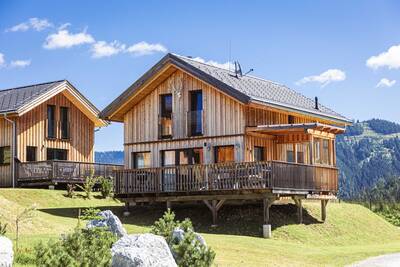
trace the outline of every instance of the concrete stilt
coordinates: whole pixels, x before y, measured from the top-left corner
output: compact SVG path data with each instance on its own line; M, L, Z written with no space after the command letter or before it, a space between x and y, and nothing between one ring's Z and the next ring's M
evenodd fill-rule
M167 210L171 210L172 209L172 205L171 201L166 201L166 204Z

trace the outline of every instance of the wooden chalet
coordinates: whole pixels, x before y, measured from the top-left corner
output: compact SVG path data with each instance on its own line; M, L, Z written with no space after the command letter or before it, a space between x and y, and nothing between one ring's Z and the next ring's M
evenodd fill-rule
M349 119L318 103L318 99L312 100L281 84L248 75L243 75L238 67L233 71L202 63L188 57L168 54L155 65L101 112L100 117L108 121L120 122L124 124L125 169L116 172L115 187L117 197L128 205L140 202L167 202L168 207L172 201L202 201L211 209L215 223L218 210L226 200L260 199L264 201L265 221L268 222L268 210L273 201L282 197L292 197L299 206L301 214L301 199L314 198L322 200L322 216L325 220L325 207L328 199L335 198L338 190L338 170L336 165L335 136L345 131L345 126L351 123Z
M32 85L4 90L0 90L0 187L23 186L49 184L82 182L84 178L94 171L96 175L113 175L113 170L121 166L94 164L94 132L96 127L102 127L108 125L105 121L98 118L98 109L92 104L70 83L65 80Z

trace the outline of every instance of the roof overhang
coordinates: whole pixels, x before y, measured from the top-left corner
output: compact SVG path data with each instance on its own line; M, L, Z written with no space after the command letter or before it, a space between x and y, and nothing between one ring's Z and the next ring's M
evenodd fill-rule
M72 84L65 80L65 81L43 94L37 97L33 100L22 106L16 110L4 111L0 113L9 116L21 116L25 114L41 104L45 102L58 94L62 93L69 100L76 106L94 123L95 127L101 127L106 126L109 124L98 117L99 111L96 107L75 88Z
M123 122L123 115L159 84L167 78L178 69L183 71L191 75L212 86L238 101L246 104L250 102L250 97L215 78L203 71L194 67L173 54L167 54L155 65L127 89L100 113L100 117L106 120L112 121Z
M344 117L335 116L330 114L324 113L318 110L313 110L313 111L295 106L290 105L288 104L284 104L270 100L267 101L263 99L262 100L254 97L253 98L250 102L253 103L272 107L290 112L300 113L301 114L331 121L335 123L346 125L352 125L353 122L351 120Z
M336 134L341 134L345 132L345 128L325 124L317 123L305 123L301 124L284 124L266 125L262 125L254 127L247 127L245 132L262 133L274 135L282 135L294 133L309 133L309 130L316 130Z

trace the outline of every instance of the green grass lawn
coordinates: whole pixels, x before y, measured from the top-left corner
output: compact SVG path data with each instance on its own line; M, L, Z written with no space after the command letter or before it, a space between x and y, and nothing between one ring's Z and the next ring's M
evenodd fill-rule
M387 253L400 252L400 230L369 210L359 205L343 203L329 203L327 209L328 218L325 223L320 223L320 209L319 202L305 202L304 207L304 224L300 225L296 223L296 207L292 204L286 204L274 205L271 209L271 221L273 228L273 236L270 240L261 238L262 208L258 203L239 206L235 205L224 205L219 214L219 226L215 228L210 228L211 214L204 205L177 205L172 208L179 219L191 218L196 229L203 234L210 246L216 251L217 255L215 262L217 266L267 266L271 265L288 266L342 266L369 257ZM29 256L37 242L55 238L61 234L72 230L78 223L77 217L79 208L92 207L97 207L101 209L110 209L120 217L129 233L139 233L148 232L151 224L162 215L165 209L165 205L154 205L150 207L135 207L132 211L132 215L127 218L122 218L123 204L111 199L107 200L101 199L99 195L95 194L93 199L87 200L80 196L71 199L64 196L65 191L34 189L0 189L0 221L9 223L8 237L15 238L14 221L16 214L32 204L36 204L38 210L33 221L22 224L21 233L20 248Z

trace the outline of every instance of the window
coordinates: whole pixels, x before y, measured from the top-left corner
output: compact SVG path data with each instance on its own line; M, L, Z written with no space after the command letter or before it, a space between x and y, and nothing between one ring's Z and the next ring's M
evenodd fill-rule
M317 138L314 138L314 151L315 163L322 163L321 160L321 139Z
M286 156L286 158L287 162L294 163L295 163L295 156L293 148L293 146L294 145L291 144L287 145Z
M7 165L11 163L11 151L10 146L6 146L4 147L0 147L0 165Z
M202 118L203 114L203 102L202 93L201 89L196 91L191 91L190 94L190 110L188 114L188 120L189 126L188 124L189 134L191 136L195 136L202 135L203 133L203 122Z
M329 140L325 139L323 139L322 142L322 153L321 158L322 164L329 164Z
M36 158L37 153L35 152L37 152L37 148L33 146L27 146L26 149L26 161L30 162L38 160L37 159L37 156Z
M149 152L136 152L131 154L133 154L133 167L138 169L143 168L147 168L151 167L151 153Z
M255 146L253 151L254 161L262 161L266 160L264 158L264 147Z
M48 105L47 108L47 138L56 138L56 127L55 110L55 106L53 105Z
M161 152L162 160L162 166L188 165L197 164L202 164L203 162L203 149L201 148L191 148L187 149L173 150L163 151Z
M294 124L295 122L295 117L292 115L288 115L288 124Z
M60 107L60 119L61 135L61 139L68 139L70 138L69 134L69 109L66 107Z
M159 129L161 138L171 138L172 136L172 94L167 94L165 95L161 95L160 98L160 110L161 108L160 120Z
M234 147L233 145L231 146L221 146L215 147L215 163L232 162L234 162Z
M62 149L47 148L47 160L67 160L67 158L68 150Z

